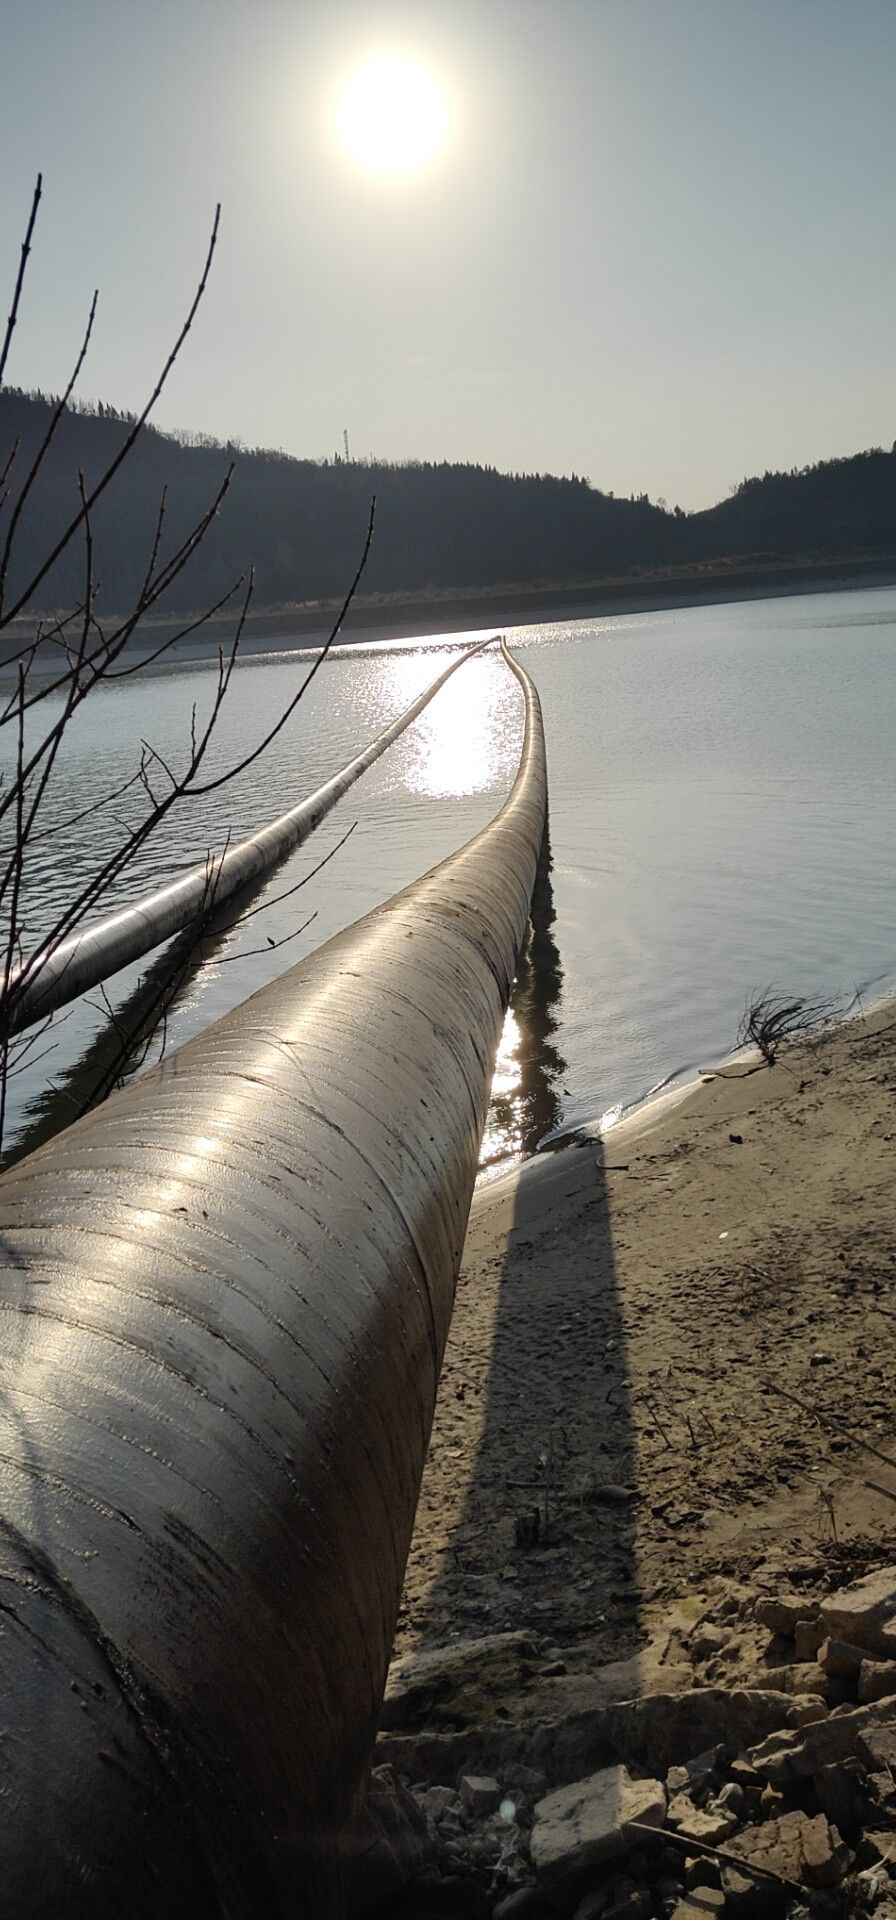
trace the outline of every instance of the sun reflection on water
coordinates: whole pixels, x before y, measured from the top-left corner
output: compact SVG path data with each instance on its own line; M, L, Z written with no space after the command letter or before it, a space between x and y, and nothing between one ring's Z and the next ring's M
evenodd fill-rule
M523 712L519 689L497 649L469 661L448 681L401 741L401 751L394 756L397 783L419 794L444 798L470 795L509 785L516 770L523 723ZM389 665L386 697L394 712L408 706L434 677L431 653L396 655Z

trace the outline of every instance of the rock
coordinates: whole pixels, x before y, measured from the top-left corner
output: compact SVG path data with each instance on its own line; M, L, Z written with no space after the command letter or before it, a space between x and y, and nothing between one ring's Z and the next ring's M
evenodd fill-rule
M851 1682L845 1675L828 1673L815 1661L806 1664L778 1667L757 1668L750 1676L750 1685L758 1689L798 1695L806 1694L825 1703L838 1705L854 1698L854 1690Z
M896 1824L896 1784L889 1770L871 1772L868 1777L868 1790L873 1794L876 1805L886 1810L892 1823Z
M437 1826L447 1813L457 1813L460 1803L457 1795L449 1786L437 1785L420 1790L416 1796L425 1813Z
M686 1769L691 1793L698 1797L712 1788L717 1782L717 1775L725 1756L725 1743L719 1743L687 1761Z
M460 1778L459 1786L460 1798L466 1808L474 1815L479 1818L485 1817L496 1810L501 1800L501 1789L498 1781L491 1776L465 1775Z
M859 1729L856 1744L856 1750L860 1759L870 1772L886 1772L896 1770L896 1725L882 1717L891 1703L887 1701L866 1710L868 1716Z
M745 1795L743 1786L736 1780L731 1780L724 1786L711 1803L712 1809L727 1812L739 1817L745 1806Z
M821 1699L785 1696L753 1689L709 1687L681 1692L652 1693L523 1725L481 1724L457 1731L433 1728L417 1734L380 1733L376 1748L377 1765L391 1763L401 1775L419 1785L454 1784L461 1772L492 1774L511 1786L514 1773L524 1766L553 1784L573 1781L616 1759L661 1776L683 1756L701 1753L710 1742L723 1744L727 1752L738 1753L780 1729L798 1730L827 1714Z
M727 1910L726 1895L722 1889L708 1886L702 1886L687 1894L673 1910L672 1920L707 1920L707 1916L724 1914Z
M813 1819L805 1821L801 1830L800 1842L803 1866L803 1877L813 1887L829 1887L838 1885L843 1876L843 1863L838 1834L831 1829L823 1813Z
M896 1721L896 1698L870 1706L843 1710L801 1730L772 1734L759 1746L753 1747L746 1756L749 1763L764 1779L777 1786L811 1777L821 1768L856 1755L869 1767L876 1768L885 1763L866 1757L859 1744L864 1740L881 1738L885 1733L887 1740L896 1740L890 1724Z
M797 1622L794 1631L794 1649L797 1662L813 1661L825 1637L824 1630L819 1618L815 1617L802 1618Z
M850 1586L841 1590L822 1603L821 1614L827 1634L863 1648L873 1654L896 1658L896 1566L881 1569Z
M687 1856L684 1865L685 1888L690 1892L700 1887L721 1887L721 1866L715 1859L708 1855Z
M880 1661L864 1658L859 1666L857 1685L857 1696L860 1703L869 1703L896 1695L896 1662Z
M689 1649L693 1657L700 1659L707 1659L723 1651L728 1644L729 1636L723 1628L706 1623L696 1628L689 1642Z
M784 1907L783 1890L778 1889L771 1883L725 1865L722 1871L722 1885L725 1896L725 1905L723 1911L727 1920L731 1916L737 1920L770 1920L770 1916L780 1913Z
M661 1826L665 1816L666 1802L663 1786L653 1779L634 1781L623 1766L614 1765L547 1795L537 1803L530 1843L531 1858L537 1873L547 1882L557 1884L608 1860L623 1855L631 1844L638 1844L638 1837L627 1830L633 1820Z
M522 1670L539 1652L539 1641L530 1633L516 1631L477 1637L420 1654L409 1655L391 1666L379 1724L385 1730L399 1730L427 1723L469 1724L482 1717L483 1696L487 1699L516 1687L523 1676Z
M826 1673L853 1676L858 1674L865 1656L862 1649L848 1642L829 1637L821 1642L818 1649L818 1662Z
M709 1846L720 1846L736 1829L738 1823L736 1815L724 1809L718 1810L697 1808L687 1794L679 1794L669 1803L667 1814L668 1824L689 1838Z
M817 1771L812 1779L820 1809L841 1833L852 1834L872 1817L875 1803L868 1788L866 1770L857 1758L848 1758L840 1762L828 1764Z
M854 1703L856 1696L855 1678L844 1673L830 1672L814 1662L795 1670L804 1677L803 1683L814 1695L821 1698L830 1706L837 1706Z
M686 1767L681 1765L675 1765L669 1769L666 1778L667 1791L670 1797L687 1792L690 1782L688 1771Z
M842 1866L838 1854L838 1837L832 1834L824 1814L811 1817L801 1811L792 1811L759 1826L744 1829L730 1844L730 1851L785 1880L817 1886L835 1884L842 1876Z
M808 1720L826 1713L822 1701L791 1700L776 1693L737 1688L707 1687L672 1695L664 1693L650 1694L609 1708L586 1727L587 1716L570 1716L562 1741L556 1740L554 1767L565 1765L562 1747L574 1740L580 1759L586 1751L592 1763L609 1751L662 1776L684 1756L701 1755L711 1743L737 1752L776 1728L801 1726Z
M772 1598L758 1598L754 1606L754 1618L774 1634L793 1639L798 1624L812 1616L815 1611L803 1595L783 1595Z
M862 1868L884 1865L890 1874L896 1873L896 1832L890 1829L877 1831L869 1829L862 1836L857 1849L857 1861Z

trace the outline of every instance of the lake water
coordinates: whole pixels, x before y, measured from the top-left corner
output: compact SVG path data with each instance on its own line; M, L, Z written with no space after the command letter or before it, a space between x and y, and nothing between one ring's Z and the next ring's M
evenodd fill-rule
M545 1133L630 1106L662 1081L730 1050L747 997L770 982L795 993L874 997L896 983L896 587L508 628L507 637L540 689L548 738L551 872L540 892L537 931L505 1032L483 1159L531 1150ZM497 653L463 666L422 717L267 884L264 911L223 936L184 984L167 1022L170 1048L459 846L498 810L514 774L522 730L520 690ZM359 749L444 668L459 636L340 648L324 664L296 715L262 761L234 784L183 810L144 851L113 898L116 905L288 808ZM45 824L62 823L129 774L145 737L172 763L184 761L193 704L206 711L216 675L207 665L160 666L93 695L75 726L53 787ZM72 1117L101 1066L108 1020L94 995L56 1023L12 1082L7 1145ZM294 653L270 652L238 666L211 760L223 767L264 732L309 665ZM105 812L34 847L25 907L35 934L121 829ZM108 986L119 1019L129 1023L141 969L132 969ZM350 839L303 889L282 900L355 823ZM315 920L289 945L272 948L312 914Z

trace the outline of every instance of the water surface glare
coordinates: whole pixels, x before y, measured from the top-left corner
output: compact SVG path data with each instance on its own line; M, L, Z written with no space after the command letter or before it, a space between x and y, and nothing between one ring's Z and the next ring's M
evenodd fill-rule
M892 852L896 827L896 590L879 588L507 629L540 691L547 729L551 855L540 876L533 933L502 1044L483 1159L531 1148L545 1133L628 1106L669 1075L722 1055L732 1044L747 995L771 982L796 993L878 991L896 978L896 896ZM496 813L515 773L523 722L519 689L495 652L459 671L418 721L340 804L322 829L273 876L259 898L265 909L224 934L184 983L168 1022L167 1045L177 1044L462 844ZM443 669L457 640L342 647L323 665L296 714L264 759L233 784L182 810L144 850L114 895L117 905L286 810L355 753ZM210 666L157 667L94 696L82 711L53 787L46 823L61 823L130 773L142 737L179 765L188 747L191 706L207 711L216 676ZM106 1016L96 994L55 1025L11 1084L11 1126L21 1139L75 1111L102 1056ZM224 766L261 735L307 669L308 659L280 651L248 658L238 667L209 768ZM47 926L79 873L114 843L119 827L106 812L33 848L25 901L32 935ZM147 961L110 983L110 998L125 1019ZM323 871L292 892L355 822L354 831Z

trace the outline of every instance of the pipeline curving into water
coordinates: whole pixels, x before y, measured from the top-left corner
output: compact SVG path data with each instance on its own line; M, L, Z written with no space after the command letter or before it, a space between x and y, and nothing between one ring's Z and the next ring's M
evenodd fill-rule
M546 816L545 742L536 690L503 649L526 697L526 729L517 779L499 815L462 849L0 1178L0 1686L3 1700L0 1883L16 1920L330 1920L340 1912L342 1877L372 1753L502 1022L521 950Z
M213 908L216 912L247 884L265 877L289 852L308 838L348 790L415 720L459 667L492 643L492 635L453 660L444 672L360 753L302 802L243 842L199 864L173 882L121 910L92 923L45 954L39 948L12 970L0 1014L1 1031L11 1036L27 1029L137 960L169 938L201 924Z

